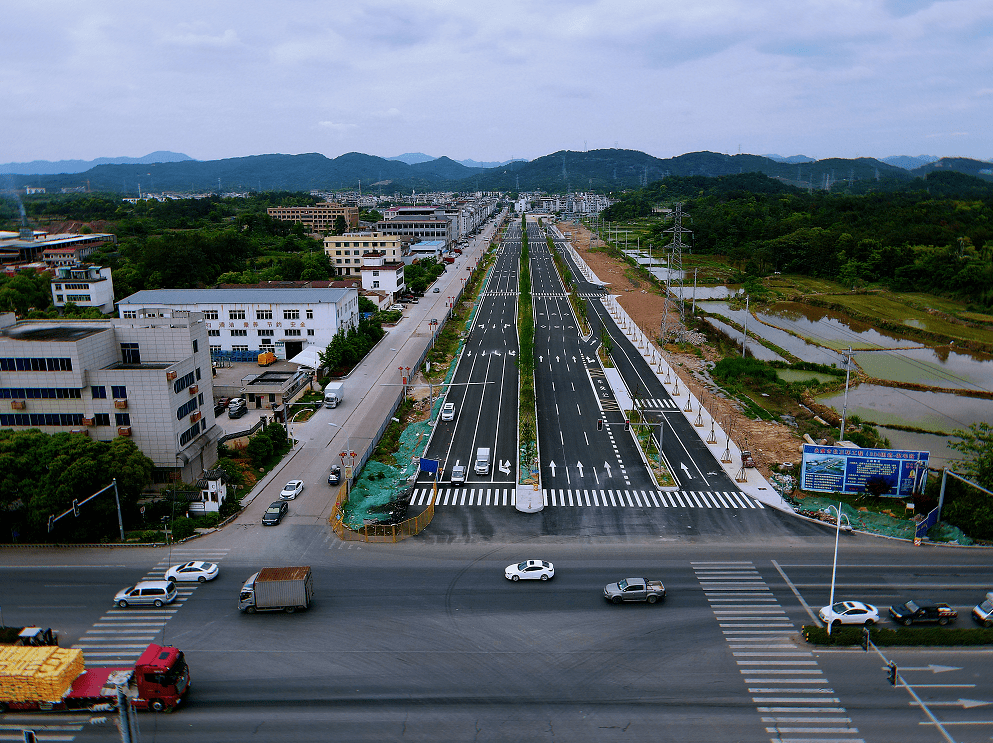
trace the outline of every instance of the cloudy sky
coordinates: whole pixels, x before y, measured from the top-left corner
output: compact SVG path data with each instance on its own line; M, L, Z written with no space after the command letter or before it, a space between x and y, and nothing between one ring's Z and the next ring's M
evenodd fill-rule
M353 150L388 157L410 151L480 160L529 159L563 149L630 148L664 158L696 150L830 157L920 155L993 158L993 3L988 0L543 0L303 1L212 0L153 2L126 0L0 0L4 28L0 88L5 110L0 131L0 162L141 155L167 149L204 160L258 154L319 152L331 157Z

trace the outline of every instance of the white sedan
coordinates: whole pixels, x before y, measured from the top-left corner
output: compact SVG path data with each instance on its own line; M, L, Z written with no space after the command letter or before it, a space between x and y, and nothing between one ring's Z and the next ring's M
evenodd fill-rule
M879 613L876 606L857 601L842 601L820 609L818 613L820 618L826 625L847 624L870 626L879 621Z
M291 480L284 487L280 494L280 499L289 500L295 499L302 491L304 486L303 480Z
M548 580L554 577L554 568L551 562L540 560L528 560L515 564L509 565L505 570L505 577L510 580L515 581L522 580Z
M194 561L183 564L174 566L165 572L165 579L177 582L189 582L196 581L202 583L213 579L217 577L219 569L217 564L206 562Z
M450 421L454 420L455 414L455 407L454 403L450 402L446 402L443 406L441 413L441 421Z

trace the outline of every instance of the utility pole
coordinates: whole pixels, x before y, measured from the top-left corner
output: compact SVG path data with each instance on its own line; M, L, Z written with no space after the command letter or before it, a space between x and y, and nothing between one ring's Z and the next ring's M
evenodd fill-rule
M846 379L844 401L843 412L839 440L844 440L845 436L845 431L847 412L847 402L849 386L851 364L852 348L850 347L846 352L847 355L845 363L846 369Z
M746 353L747 343L747 321L749 314L749 304L750 296L746 295L746 314L744 319L743 330L742 357L744 358Z

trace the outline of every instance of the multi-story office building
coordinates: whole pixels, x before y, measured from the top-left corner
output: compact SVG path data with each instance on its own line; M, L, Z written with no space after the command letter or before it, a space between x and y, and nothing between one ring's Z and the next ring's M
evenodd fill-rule
M310 233L322 233L332 231L339 216L343 218L348 229L357 229L359 225L359 211L357 206L347 206L333 202L325 202L310 206L285 206L267 208L267 212L270 217L283 221L302 223Z
M382 253L388 262L399 262L404 254L404 242L401 238L380 232L357 233L353 232L337 236L324 237L324 249L340 276L359 276L362 263L361 256L371 253Z
M421 240L443 240L447 246L457 237L457 228L443 207L432 206L422 207L399 206L387 209L384 213L384 219L377 223L376 229L389 235L404 236L414 241Z
M62 308L69 302L81 307L95 307L105 314L114 312L114 292L111 269L97 266L76 264L69 266L60 266L56 268L56 275L50 283L54 306Z
M203 314L211 353L220 356L230 352L275 353L278 358L291 360L304 349L314 345L322 352L340 329L358 326L358 290L349 288L231 288L227 289L168 289L139 291L117 303L121 318L131 318L151 314L161 307L165 311L195 311Z
M16 320L13 314L0 316L0 402L6 410L0 414L0 427L38 428L48 433L71 432L108 441L118 436L128 436L155 464L160 482L177 473L186 482L194 481L216 462L219 428L214 425L211 366L205 321L198 313L164 311L131 319L71 320Z

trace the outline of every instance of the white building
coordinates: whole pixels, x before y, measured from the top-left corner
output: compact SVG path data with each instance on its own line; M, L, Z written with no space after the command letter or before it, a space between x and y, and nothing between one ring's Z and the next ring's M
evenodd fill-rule
M114 292L111 269L97 266L76 264L72 266L60 266L56 268L56 275L50 284L54 305L60 308L71 302L80 307L95 307L105 314L114 312Z
M127 436L156 464L156 481L165 481L178 473L184 481L193 481L216 462L220 428L214 425L212 375L205 322L198 313L167 312L162 316L139 316L133 319L67 320L15 320L13 313L0 317L0 398L5 398L0 426L15 428L38 428L46 433L71 432L108 442L117 436Z
M400 262L388 262L385 255L379 254L369 254L363 257L363 264L361 268L362 276L362 286L364 290L387 293L394 295L405 290L404 271L404 264Z
M390 262L397 262L404 254L405 242L398 237L379 232L353 232L335 236L324 237L324 249L340 276L358 276L361 272L362 256L371 253L382 253Z
M157 311L194 311L202 313L206 325L210 352L214 355L248 356L271 351L279 358L290 360L306 348L314 346L323 352L340 329L358 326L358 289L346 288L253 288L216 289L168 289L140 291L120 301L118 307L121 318L131 318Z

